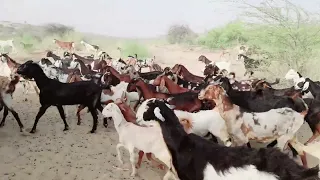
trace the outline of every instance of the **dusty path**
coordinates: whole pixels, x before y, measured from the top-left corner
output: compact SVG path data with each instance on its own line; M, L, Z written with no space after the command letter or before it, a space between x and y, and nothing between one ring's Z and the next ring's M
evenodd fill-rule
M63 123L55 107L49 108L46 113L40 120L38 124L36 133L29 136L24 136L20 135L18 125L11 114L7 117L7 121L5 127L0 129L0 180L38 180L42 179L51 180L108 180L125 179L148 180L158 180L162 179L164 172L153 167L147 162L143 162L141 167L138 171L138 175L134 178L130 177L130 171L124 171L113 168L113 166L119 166L116 156L116 152L115 147L118 141L118 136L113 126L113 122L109 122L109 128L103 128L100 114L98 128L96 134L87 134L91 130L92 122L92 118L90 114L86 113L86 110L82 111L82 116L83 122L81 126L76 126L75 105L68 108L68 115L67 120L71 129L67 132L63 132ZM204 65L197 62L198 56L202 53L212 60L216 57L218 53L191 51L184 51L174 49L159 47L153 47L152 51L156 57L161 63L171 67L176 63L181 63L185 65L194 73L199 75ZM40 106L38 98L35 93L28 95L28 101L25 103L20 86L14 94L15 101L14 106L18 113L23 123L28 130L32 127L37 111ZM308 127L305 124L299 133L299 139L304 141L312 135ZM128 152L123 149L125 167L130 169ZM314 166L317 162L308 156L309 166ZM34 59L41 58L38 56L34 56Z

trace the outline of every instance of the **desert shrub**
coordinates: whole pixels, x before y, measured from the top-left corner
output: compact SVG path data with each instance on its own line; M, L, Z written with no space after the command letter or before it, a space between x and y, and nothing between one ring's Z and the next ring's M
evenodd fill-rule
M248 41L247 33L246 31L247 29L246 24L240 21L236 21L234 22L228 23L227 25L222 27L213 29L198 38L197 42L201 45L205 46L212 49L219 48L228 48L240 43L244 43Z
M169 29L167 34L167 38L168 42L172 44L178 43L193 43L196 36L196 34L188 27L190 26L184 25L172 25Z
M49 35L53 35L64 36L64 35L74 31L74 28L72 27L61 24L53 23L49 23L51 24L48 24L44 26L45 30L45 32Z

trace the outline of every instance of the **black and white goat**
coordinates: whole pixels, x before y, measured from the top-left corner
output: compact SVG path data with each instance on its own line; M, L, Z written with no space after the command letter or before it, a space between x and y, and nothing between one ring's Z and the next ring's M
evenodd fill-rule
M79 104L84 106L88 108L91 113L93 117L93 124L91 132L92 133L96 132L98 120L96 109L103 110L99 100L101 95L102 88L97 84L92 81L83 81L71 83L62 83L56 80L51 79L47 77L39 65L30 60L23 64L17 69L17 73L28 79L34 79L40 91L39 97L41 106L37 115L32 129L29 133L35 133L37 124L42 115L43 115L50 106L56 106L63 121L65 126L64 131L70 129L66 121L65 115L62 105L74 105Z
M301 90L304 99L305 98L310 98L320 100L320 82L318 81L313 81L309 78L305 78L298 72L292 69L290 69L285 76L285 79L288 80L293 80L294 84L294 88L297 90Z
M299 165L286 155L274 148L262 148L258 150L244 147L225 147L208 141L192 133L188 134L185 132L176 115L167 105L167 104L160 100L155 100L147 104L147 108L143 114L143 120L152 120L156 119L159 123L162 130L164 140L173 157L173 164L177 171L179 178L185 180L205 180L220 179L229 180L233 179L250 180L256 179L275 180L300 180L309 178L318 179L318 167L307 169Z

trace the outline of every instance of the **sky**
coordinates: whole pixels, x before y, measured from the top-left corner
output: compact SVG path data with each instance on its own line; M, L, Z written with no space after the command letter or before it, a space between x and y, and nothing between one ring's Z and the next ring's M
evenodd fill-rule
M78 31L96 33L110 36L143 38L154 37L165 34L170 26L174 24L186 24L197 33L201 33L215 27L221 26L237 18L241 12L239 8L229 3L216 2L220 0L0 0L0 21L7 21L34 24L59 23L72 26ZM290 1L312 11L320 10L320 0L292 0ZM262 0L247 0L256 3Z

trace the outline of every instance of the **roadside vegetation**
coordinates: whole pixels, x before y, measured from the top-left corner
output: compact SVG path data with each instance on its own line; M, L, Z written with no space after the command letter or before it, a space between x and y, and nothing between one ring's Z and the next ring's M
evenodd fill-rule
M173 43L186 43L190 41L198 45L213 49L225 49L232 48L239 45L245 45L250 48L248 53L248 57L261 58L269 62L269 66L263 68L267 72L260 75L267 76L275 76L284 75L291 68L300 72L304 75L312 78L319 79L320 75L317 71L309 70L317 66L320 56L320 20L319 16L308 11L286 0L264 0L260 5L252 5L243 0L240 0L232 3L237 3L241 8L246 9L241 18L222 27L215 28L199 36L192 40L187 39L192 35L192 30L183 31L183 36L178 34L174 38L172 31L177 32L181 31L181 27L176 25L171 27L168 34L169 39L179 39Z

